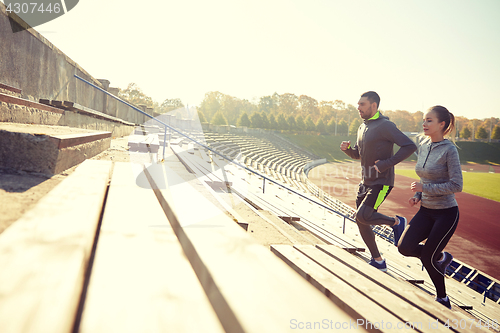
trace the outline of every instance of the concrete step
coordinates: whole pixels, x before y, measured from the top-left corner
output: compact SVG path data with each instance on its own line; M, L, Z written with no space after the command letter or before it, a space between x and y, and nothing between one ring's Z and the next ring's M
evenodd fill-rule
M111 132L88 130L63 126L52 126L11 123L0 122L0 168L7 168L24 171L41 173L50 175L57 174L90 158L109 148L111 140Z
M121 137L130 134L134 129L134 124L123 120L85 107L68 101L60 102L40 99L41 103L35 102L22 97L19 89L7 86L3 83L0 87L0 122L63 126L86 129L97 131L107 131L112 132L113 137Z
M7 95L13 95L11 96L21 97L22 91L21 89L8 85L4 83L0 82L0 93L3 93Z
M147 135L130 135L128 138L128 145L130 151L143 152L158 153L160 145L159 140L157 134L151 134Z

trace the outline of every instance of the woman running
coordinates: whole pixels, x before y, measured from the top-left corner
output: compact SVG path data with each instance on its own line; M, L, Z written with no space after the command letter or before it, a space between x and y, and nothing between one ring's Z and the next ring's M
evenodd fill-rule
M462 191L463 181L458 152L454 143L443 137L453 131L455 120L453 115L444 106L435 106L430 108L423 118L423 131L428 138L424 139L418 149L418 159L415 170L421 181L411 183L411 190L416 193L409 201L410 206L421 203L420 209L410 222L398 244L399 251L402 255L420 258L430 277L436 289L437 296L436 301L451 309L450 301L446 293L444 278L447 266L451 263L453 256L447 252L442 252L456 229L459 218L459 212L454 193ZM420 243L425 240L425 244Z

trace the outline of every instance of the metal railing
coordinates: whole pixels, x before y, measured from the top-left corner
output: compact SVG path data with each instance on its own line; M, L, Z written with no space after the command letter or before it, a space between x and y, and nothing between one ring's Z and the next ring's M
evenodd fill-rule
M254 174L263 179L263 188L265 188L265 182L266 180L287 190L317 205L343 217L344 219L344 227L346 219L353 221L351 222L356 222L350 217L345 215L341 212L335 210L328 206L318 202L277 182L272 179L265 176L239 163L224 155L201 143L169 125L163 122L144 112L138 108L101 88L90 82L80 77L75 74L74 76L78 79L97 89L102 92L123 103L140 113L156 121L164 126L164 134L163 153L163 157L165 157L166 138L166 129L168 128L173 131L181 135L187 139L221 157L229 162L250 172Z

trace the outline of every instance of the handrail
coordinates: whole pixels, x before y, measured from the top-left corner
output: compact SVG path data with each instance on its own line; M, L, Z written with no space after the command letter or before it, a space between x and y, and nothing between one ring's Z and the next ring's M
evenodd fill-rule
M117 97L103 89L84 79L80 77L75 74L74 76L78 79L90 85L108 95L123 103L137 111L158 122L165 126L165 133L167 128L174 131L183 136L189 140L219 156L226 160L230 163L234 164L262 178L265 185L265 180L266 180L287 190L317 205L344 217L344 224L346 219L350 220L355 222L355 220L344 214L303 195L302 194L291 189L245 166L216 151L179 131L171 126L161 121L146 113L129 103ZM165 147L166 133L164 138L163 157L165 153Z

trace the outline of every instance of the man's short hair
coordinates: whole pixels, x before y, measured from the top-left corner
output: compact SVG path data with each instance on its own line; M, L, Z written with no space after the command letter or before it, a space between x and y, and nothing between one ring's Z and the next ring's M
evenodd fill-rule
M371 103L375 102L377 105L377 109L379 108L380 98L378 94L376 92L372 91L369 91L362 94L361 97L366 97L370 102Z

